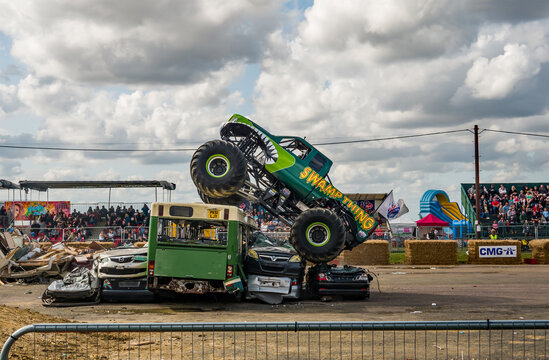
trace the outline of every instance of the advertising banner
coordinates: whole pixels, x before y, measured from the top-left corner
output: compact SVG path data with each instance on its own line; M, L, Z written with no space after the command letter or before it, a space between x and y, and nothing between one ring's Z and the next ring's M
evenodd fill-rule
M358 206L365 210L369 213L371 213L374 211L375 207L375 201L373 200L357 200L356 202Z
M13 212L15 220L31 220L49 212L50 214L54 215L60 212L64 212L68 216L70 216L70 201L53 201L49 202L43 201L17 201L13 202L5 202L5 207L8 213Z
M517 257L517 246L513 245L508 246L479 246L479 258L487 258L508 257Z

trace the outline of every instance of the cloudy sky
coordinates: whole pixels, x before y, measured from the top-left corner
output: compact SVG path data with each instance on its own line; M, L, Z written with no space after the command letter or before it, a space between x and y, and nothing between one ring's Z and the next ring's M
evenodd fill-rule
M211 0L170 1L100 0L18 1L0 0L0 145L139 149L195 148L208 139L217 138L220 125L234 113L244 114L276 134L306 136L311 143L374 138L473 128L476 123L480 128L549 134L549 2L545 0L399 0L337 1ZM474 181L473 136L468 131L448 135L319 147L336 163L329 174L336 185L345 192L387 192L392 189L410 205L410 220L417 219L419 197L428 189L445 189L454 201L459 201L459 183ZM99 180L166 179L178 184L171 200L194 202L197 198L189 173L190 152L103 153L76 151L59 152L0 148L0 178L11 180ZM481 182L549 182L549 141L544 138L485 132L480 136ZM106 201L108 194L103 191L51 191L49 200ZM152 200L153 190L113 193L113 200Z

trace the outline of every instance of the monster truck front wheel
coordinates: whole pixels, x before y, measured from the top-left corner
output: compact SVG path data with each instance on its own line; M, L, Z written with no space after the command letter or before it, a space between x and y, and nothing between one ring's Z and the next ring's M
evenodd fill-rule
M196 186L204 195L215 198L224 198L229 197L238 191L243 185L246 178L247 162L242 152L234 144L221 140L216 140L207 142L198 148L194 154L191 161L191 176L193 181Z
M332 260L339 255L344 246L345 230L342 222L336 214L329 210L320 208L315 208L302 212L296 219L291 229L290 237L290 241L298 253L305 259L314 263L326 262Z
M237 194L234 194L228 197L220 198L216 198L208 196L204 194L199 190L198 189L198 193L202 201L206 204L216 204L223 205L240 206L244 200L244 198Z

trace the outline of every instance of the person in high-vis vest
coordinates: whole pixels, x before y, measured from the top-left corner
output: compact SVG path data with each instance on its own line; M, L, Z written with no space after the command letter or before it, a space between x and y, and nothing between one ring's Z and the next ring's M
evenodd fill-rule
M497 240L498 236L497 237L496 230L494 229L491 230L490 239L493 240Z

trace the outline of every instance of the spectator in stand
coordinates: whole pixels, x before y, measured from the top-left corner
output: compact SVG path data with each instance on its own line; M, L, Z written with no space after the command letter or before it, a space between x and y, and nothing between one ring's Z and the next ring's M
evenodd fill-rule
M548 193L547 188L542 184L541 183L539 190L540 195L547 195Z
M492 185L491 183L489 191L489 195L492 199L496 194L497 196L498 192L493 183Z
M487 186L483 186L482 189L481 196L487 198L491 197L490 196L490 194L487 188L485 187Z
M506 224L504 218L504 216L500 216L499 220L497 223L497 228L499 231L499 235L500 233L503 237L505 234Z
M475 185L473 184L467 191L467 193L470 199L474 199L476 192Z
M527 221L527 217L526 212L525 210L522 210L520 215L519 218L520 223L525 223L523 222Z
M144 204L143 205L142 209L141 209L144 215L147 216L149 215L149 208L146 203Z
M525 236L529 236L531 235L530 230L530 225L528 221L526 220L524 221L523 230L523 235Z
M500 200L498 196L495 196L492 201L491 204L492 207L491 208L492 211L490 212L493 214L498 214L499 210L500 202Z
M501 184L499 189L498 190L500 198L504 197L507 193L507 191L503 184Z

